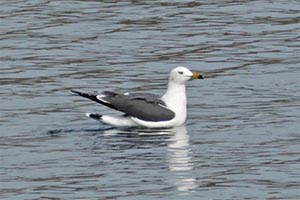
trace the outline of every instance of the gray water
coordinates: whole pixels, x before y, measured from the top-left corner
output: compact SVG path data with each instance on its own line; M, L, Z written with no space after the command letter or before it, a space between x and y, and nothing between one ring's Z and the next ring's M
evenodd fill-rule
M124 1L116 2L68 0L55 1L16 0L0 2L0 61L0 91L1 95L0 120L0 150L1 154L0 177L0 199L89 199L284 199L300 199L300 110L299 74L300 62L300 1L276 0L236 1L232 0L190 1ZM160 94L164 94L169 70L180 65L188 66L191 70L202 72L207 79L188 82L188 119L184 126L164 130L134 129L115 129L85 117L84 112L115 113L113 111L70 93L70 89L97 91L119 89L125 91L144 91Z

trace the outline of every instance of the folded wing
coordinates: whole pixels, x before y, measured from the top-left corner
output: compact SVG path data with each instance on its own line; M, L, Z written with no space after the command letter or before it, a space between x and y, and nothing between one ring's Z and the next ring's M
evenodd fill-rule
M151 94L139 93L135 93L131 94L125 93L125 94L113 92L106 91L100 94L95 94L85 93L73 90L71 91L79 95L92 100L106 106L122 112L129 116L137 118L144 121L150 121L154 122L161 121L167 121L172 119L175 117L175 113L166 107L165 103L161 100L159 96Z

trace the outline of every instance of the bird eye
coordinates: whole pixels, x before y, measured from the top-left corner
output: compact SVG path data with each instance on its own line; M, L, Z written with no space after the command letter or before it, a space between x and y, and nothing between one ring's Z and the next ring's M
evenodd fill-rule
M183 72L181 71L177 72L180 74L183 74Z

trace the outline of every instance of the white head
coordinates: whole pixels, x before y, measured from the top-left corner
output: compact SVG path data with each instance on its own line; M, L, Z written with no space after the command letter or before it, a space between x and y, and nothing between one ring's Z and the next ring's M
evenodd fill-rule
M180 66L175 68L170 72L169 81L172 82L179 84L185 84L186 81L194 79L203 79L203 76L198 73L193 73L188 69L185 67Z

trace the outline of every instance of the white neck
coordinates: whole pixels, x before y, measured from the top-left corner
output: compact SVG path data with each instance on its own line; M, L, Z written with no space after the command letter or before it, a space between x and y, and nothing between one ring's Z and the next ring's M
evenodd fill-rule
M162 96L162 100L166 103L167 107L174 111L177 119L184 122L186 118L186 105L187 101L186 97L185 84L182 84L176 83L170 80L168 86L166 93Z

